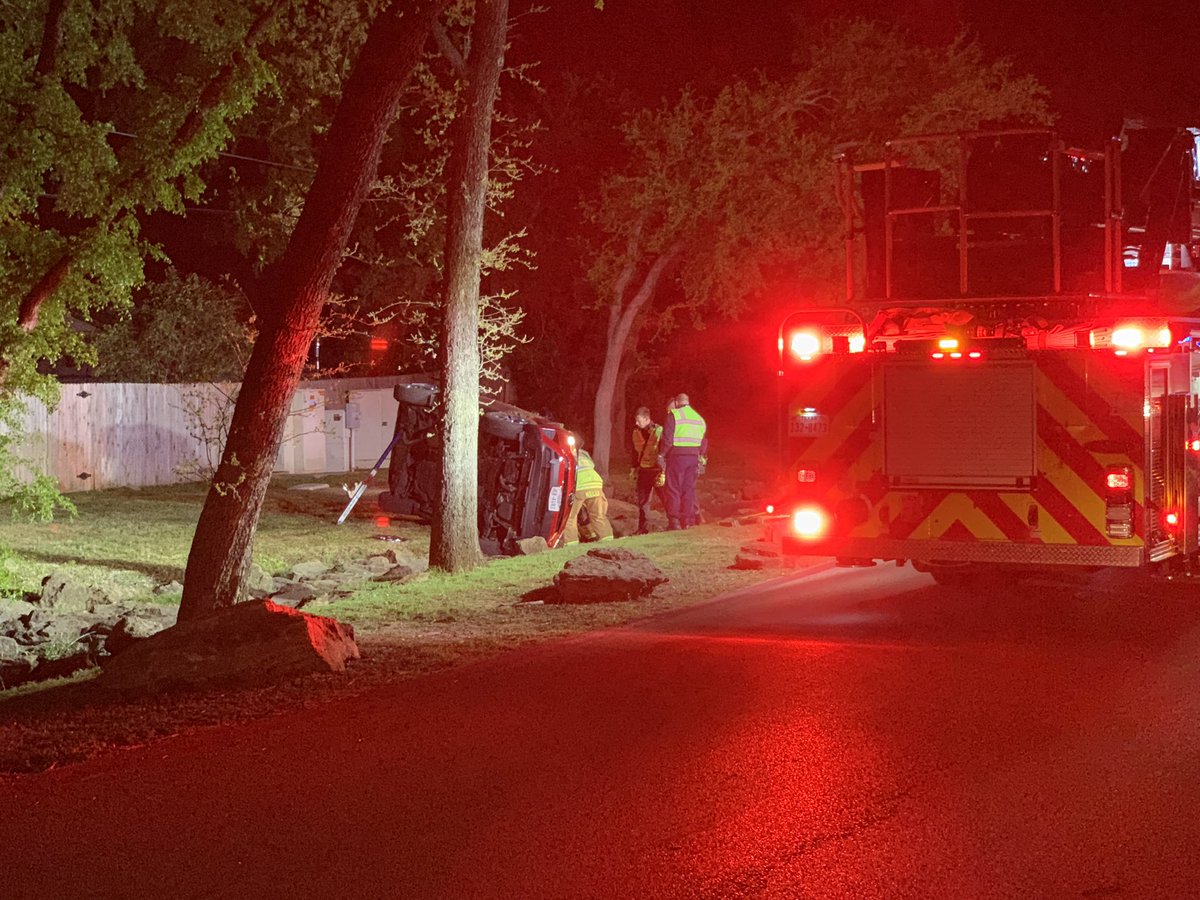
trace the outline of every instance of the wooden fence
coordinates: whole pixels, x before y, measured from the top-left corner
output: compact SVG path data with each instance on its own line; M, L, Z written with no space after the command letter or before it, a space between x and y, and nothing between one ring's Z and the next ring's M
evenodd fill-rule
M93 384L63 384L60 403L52 410L32 399L16 430L22 435L16 452L26 462L17 475L50 474L64 492L131 486L150 486L205 479L218 460L238 384ZM392 392L394 385L418 379L401 376L385 378L334 379L304 382L294 397L275 471L292 474L341 472L371 467L391 439L396 407Z

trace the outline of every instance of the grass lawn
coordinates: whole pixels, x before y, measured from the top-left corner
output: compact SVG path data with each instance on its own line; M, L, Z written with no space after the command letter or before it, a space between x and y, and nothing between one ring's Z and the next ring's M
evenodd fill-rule
M37 770L198 725L234 721L324 699L344 698L385 682L476 659L527 643L615 625L691 604L770 578L779 572L730 569L740 547L759 538L758 526L710 524L688 531L621 537L615 545L646 554L671 579L650 597L639 601L571 606L523 602L522 595L549 584L567 560L592 548L588 545L529 556L494 559L474 571L458 574L430 572L409 583L366 583L348 598L311 604L304 609L353 624L363 657L346 675L310 676L290 683L135 700L105 698L84 680L0 693L0 772ZM57 569L105 590L114 601L178 603L178 592L160 587L182 581L192 535L206 491L203 485L111 490L73 495L79 516L46 524L0 523L0 546L6 547L2 589L37 592L44 576ZM272 483L256 535L254 559L262 569L279 575L302 560L336 562L364 558L392 547L423 558L428 552L428 527L404 520L377 521L375 498L383 479L361 500L345 526L334 524L347 499L340 484L359 476L281 477ZM715 513L751 507L741 496L744 477L736 471L710 472L702 481L702 507ZM636 524L632 507L619 501L629 488L619 480L609 487L617 533L629 534ZM327 483L325 490L299 490L298 484Z

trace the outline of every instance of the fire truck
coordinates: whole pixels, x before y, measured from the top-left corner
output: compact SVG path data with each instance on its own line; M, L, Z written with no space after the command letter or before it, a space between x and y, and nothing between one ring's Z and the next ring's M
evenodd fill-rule
M836 557L841 565L910 564L944 584L1048 570L1140 569L1170 577L1200 575L1200 282L1193 264L1200 235L1196 129L1128 128L1100 149L1073 148L1048 129L1029 129L921 136L890 141L871 162L857 148L842 148L835 161L837 192L845 221L846 305L795 310L784 319L778 335L779 440L783 486L774 509L787 553Z

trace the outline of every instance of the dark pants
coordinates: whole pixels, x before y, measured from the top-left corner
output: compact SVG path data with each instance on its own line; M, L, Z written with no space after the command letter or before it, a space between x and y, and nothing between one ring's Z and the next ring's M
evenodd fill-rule
M656 467L638 468L636 472L636 492L638 511L638 533L646 533L649 529L649 514L653 496L657 493L660 502L666 510L666 502L663 489L656 489L656 482L661 470Z
M697 476L698 454L670 454L666 460L666 491L667 511L670 527L689 527L695 524L696 505L695 488Z

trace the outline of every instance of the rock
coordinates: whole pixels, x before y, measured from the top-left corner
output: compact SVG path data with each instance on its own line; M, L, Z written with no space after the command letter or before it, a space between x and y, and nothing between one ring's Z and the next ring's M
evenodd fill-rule
M307 673L344 671L348 660L360 658L351 627L330 618L310 615L267 600L242 603L175 625L135 645L105 663L99 685L115 690L147 692L165 688L218 684L260 684Z
M385 573L399 562L394 552L389 551L387 554L377 554L370 556L366 561L367 570L376 575Z
M51 614L46 610L39 608L35 608L17 620L19 626L10 633L18 642L27 646L42 642L46 639L45 631L52 619Z
M329 571L329 566L319 561L307 561L295 565L289 573L289 577L294 580L306 580L315 578Z
M172 620L162 615L152 615L136 611L132 611L117 620L105 640L104 647L109 654L114 656L126 650L131 646L156 634L173 624Z
M0 661L8 661L18 659L24 657L24 653L20 644L12 636L2 635L0 638Z
M537 535L532 537L516 541L514 545L518 555L531 555L539 553L546 552L549 548L545 538L541 535Z
M248 590L252 592L257 592L270 593L274 588L272 576L256 564L251 564L247 574L245 585Z
M40 658L26 680L33 682L39 682L55 678L64 678L95 665L95 661L90 647L79 647L72 652L56 658Z
M299 582L289 582L283 589L275 592L270 599L276 604L296 609L316 598L317 592L313 586Z
M35 608L33 604L24 600L0 598L0 629L5 629L16 620L30 612Z
M6 690L28 681L35 664L34 660L25 655L23 655L10 659L0 659L0 690Z
M183 585L173 580L165 584L156 585L151 592L156 596L163 597L172 597L181 596L183 592Z
M371 579L376 582L403 582L413 577L416 573L412 567L405 565L397 565L392 567L387 571Z
M62 571L56 571L42 579L42 591L36 602L38 606L44 609L87 609L92 605L108 603L108 598L100 588L74 581L69 574Z
M325 595L341 589L345 583L343 580L331 578L323 578L312 581L310 585L317 596Z
M110 626L103 618L89 613L79 612L77 613L57 613L52 616L42 630L44 641L62 643L73 642L85 635L102 631L106 632Z
M593 549L586 554L569 561L554 578L560 602L575 603L609 602L628 600L647 595L659 585L669 580L644 554L620 548Z

